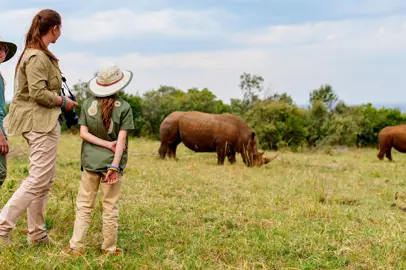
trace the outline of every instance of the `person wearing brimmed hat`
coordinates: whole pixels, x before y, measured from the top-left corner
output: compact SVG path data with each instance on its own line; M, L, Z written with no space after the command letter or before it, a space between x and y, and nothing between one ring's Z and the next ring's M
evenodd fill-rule
M91 213L95 206L95 201L99 187L101 188L103 209L103 242L101 248L103 253L109 255L120 255L124 252L117 247L118 209L118 202L120 193L121 177L126 166L128 155L128 130L134 129L133 116L131 106L125 101L118 97L117 93L125 88L132 80L132 72L121 70L114 62L105 62L100 65L96 77L89 82L89 92L93 95L83 102L79 123L80 127L80 135L83 140L81 152L81 166L82 174L76 202L77 208L73 234L69 244L69 248L62 250L62 254L78 256L83 255L84 239L88 229L91 217Z
M7 135L4 129L3 121L6 116L5 88L5 81L0 71L0 187L2 186L6 178L7 174L7 165L6 156L9 150L7 140ZM5 41L1 36L0 38L0 64L6 62L12 58L15 54L17 50L17 46L14 43Z

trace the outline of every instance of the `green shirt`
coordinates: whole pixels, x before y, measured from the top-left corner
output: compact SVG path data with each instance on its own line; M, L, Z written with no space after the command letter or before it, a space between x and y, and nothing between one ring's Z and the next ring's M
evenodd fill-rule
M125 101L117 97L112 111L111 120L111 124L108 131L104 128L102 120L101 111L98 98L94 97L90 97L83 103L80 116L79 125L87 126L90 133L104 140L110 141L114 141L118 139L119 130L129 130L134 129L134 125L132 111L130 105ZM106 166L111 164L114 158L114 154L110 149L95 145L83 140L81 152L81 167L89 171L100 172L107 171ZM128 156L128 135L126 141L127 148L123 153L120 163L120 167L124 169L126 165Z

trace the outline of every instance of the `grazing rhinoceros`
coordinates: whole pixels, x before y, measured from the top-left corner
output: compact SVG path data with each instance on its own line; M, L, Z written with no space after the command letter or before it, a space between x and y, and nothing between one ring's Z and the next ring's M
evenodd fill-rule
M277 157L278 154L271 158L263 157L264 152L258 152L256 135L243 120L231 114L211 114L194 111L190 112L184 112L176 111L167 116L161 124L160 129L160 137L161 145L159 149L159 153L162 160L167 155L171 158L176 158L176 149L179 143L183 142L184 145L195 152L217 152L218 164L223 166L226 155L231 164L236 162L236 153L240 153L244 163L248 166L261 166L268 163Z
M379 152L377 155L380 160L382 160L385 154L389 161L392 161L392 157L391 152L392 147L399 151L399 152L406 153L406 125L402 125L392 126L388 126L382 129L378 135L378 140Z

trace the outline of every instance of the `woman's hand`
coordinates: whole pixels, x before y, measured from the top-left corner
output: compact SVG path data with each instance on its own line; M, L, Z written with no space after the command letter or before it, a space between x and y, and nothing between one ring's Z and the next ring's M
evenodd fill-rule
M108 169L105 179L106 180L108 184L112 184L116 183L119 179L119 173L117 171L109 170Z
M9 149L7 141L2 133L1 132L0 139L0 155L7 155L9 151Z
M75 108L74 107L78 105L78 103L70 99L69 97L65 96L66 102L65 106L62 108L66 111L71 111ZM63 100L62 96L59 96L58 106L62 106L63 102Z
M68 97L66 95L65 99L66 97L66 104L64 108L64 110L68 111L72 111L74 108L74 107L78 105L78 103L72 100Z

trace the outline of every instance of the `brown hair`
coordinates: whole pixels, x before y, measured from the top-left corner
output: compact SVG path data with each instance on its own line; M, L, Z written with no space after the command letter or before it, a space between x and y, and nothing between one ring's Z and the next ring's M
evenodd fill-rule
M110 125L111 119L111 114L114 107L114 104L116 100L116 96L115 94L107 97L99 98L100 100L101 113L103 124L103 125L107 131L108 130Z
M60 27L61 23L61 17L58 12L51 9L43 9L39 13L35 15L32 21L31 26L26 36L26 40L24 50L19 59L16 66L16 73L26 49L33 48L41 50L51 58L57 61L58 60L48 49L42 41L41 37L48 33L48 32L52 27L56 26Z

